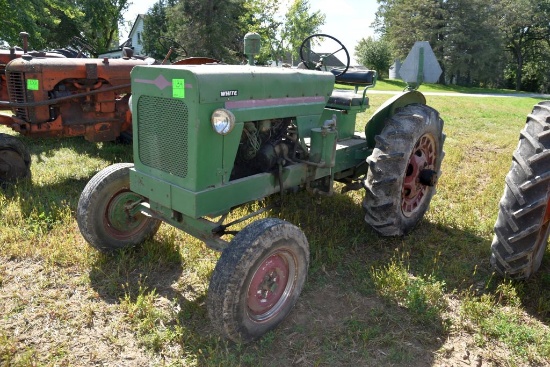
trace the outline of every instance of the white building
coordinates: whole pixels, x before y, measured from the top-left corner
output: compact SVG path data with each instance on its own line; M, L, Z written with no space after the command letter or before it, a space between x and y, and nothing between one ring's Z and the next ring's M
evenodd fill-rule
M144 26L144 20L145 14L138 14L126 41L120 45L118 49L108 51L99 55L98 54L98 58L105 58L105 57L113 59L120 58L122 57L122 48L127 47L133 49L133 56L145 56L143 50L143 46L142 37Z

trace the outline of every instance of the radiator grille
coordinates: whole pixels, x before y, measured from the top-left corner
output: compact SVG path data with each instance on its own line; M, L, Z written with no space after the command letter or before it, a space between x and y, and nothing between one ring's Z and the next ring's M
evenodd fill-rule
M144 96L139 97L138 106L138 128L139 158L142 163L148 166L174 175L183 178L187 177L188 169L188 122L189 114L187 106L183 100L149 96Z
M20 72L8 72L7 75L8 90L11 102L22 103L27 102L26 98L26 94L24 73ZM26 121L29 121L29 116L28 109L23 107L17 107L12 109L12 112L18 117Z

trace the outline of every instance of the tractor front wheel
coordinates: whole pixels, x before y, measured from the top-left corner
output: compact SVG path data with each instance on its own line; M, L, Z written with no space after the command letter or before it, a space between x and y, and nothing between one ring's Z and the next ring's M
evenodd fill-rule
M133 211L134 206L144 199L131 191L129 181L129 171L133 164L120 163L109 166L97 173L86 185L80 197L77 208L77 222L82 235L90 245L103 252L107 253L117 250L138 245L154 235L160 226L161 221Z
M306 237L298 227L279 219L269 218L256 221L246 227L235 236L230 245L223 252L216 266L210 282L207 307L213 326L225 337L236 342L248 342L256 339L274 328L285 319L297 301L306 279L309 260L309 247Z
M500 202L499 213L494 229L494 234L491 250L491 264L501 275L516 279L527 279L539 269L546 249L550 230L550 117L550 101L544 101L535 106L532 112L528 117L524 128L521 132L518 146L513 154L512 165L506 177L504 192Z
M443 147L445 136L442 131L443 122L436 110L421 104L412 104L404 107L387 120L382 132L375 137L376 145L371 156L367 160L369 168L364 184L366 192L363 204L365 211L365 221L369 224L380 234L386 236L398 236L406 234L421 220L428 208L439 176L441 163L444 156Z
M4 182L11 183L23 179L28 179L31 177L31 173L30 169L31 161L30 153L24 144L16 137L6 134L0 133L0 183Z

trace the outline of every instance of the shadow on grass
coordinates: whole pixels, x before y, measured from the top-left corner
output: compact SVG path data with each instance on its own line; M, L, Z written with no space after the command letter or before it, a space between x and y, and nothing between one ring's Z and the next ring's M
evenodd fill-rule
M125 141L119 141L96 143L88 142L82 137L53 138L47 137L36 138L14 134L27 148L33 161L31 167L31 172L35 164L44 164L61 150L66 149L76 156L82 156L97 157L111 163L124 162L132 162L133 156L132 146L131 142ZM55 166L51 168L55 171Z
M132 144L127 143L111 142L94 143L86 141L83 137L57 138L31 138L23 136L18 136L27 147L32 157L36 157L37 162L42 162L46 159L51 157L60 149L64 148L69 149L80 155L87 155L93 157L98 157L113 163L118 162L128 162L132 161Z
M140 345L154 354L161 353L164 359L178 361L207 359L211 350L215 355L227 353L228 343L220 340L211 329L206 310L206 294L203 283L199 281L194 283L187 276L189 272L184 273L182 257L177 241L157 241L153 239L147 241L139 248L125 250L108 255L100 254L92 265L89 275L91 286L103 301L109 304L116 305L124 312L126 321L133 327Z
M34 213L41 214L56 220L58 212L68 206L75 212L79 198L86 184L96 172L91 172L83 177L81 171L78 175L68 176L65 171L62 176L48 179L48 183L42 184L36 183L36 179L26 180L15 183L5 183L1 189L5 196L19 202L23 216L27 217ZM44 166L39 169L55 173L58 162L52 163L46 162L61 149L68 149L75 152L75 156L80 157L86 155L93 157L98 157L108 162L105 166L117 162L132 162L132 145L107 142L99 144L87 142L82 137L61 139L51 138L36 139L20 137L29 150L33 160L31 171L44 164Z
M99 254L96 261L92 264L90 272L90 279L92 287L106 303L117 303L127 295L132 301L142 291L149 292L153 290L158 294L169 299L183 299L180 293L174 290L173 285L181 276L183 269L177 245L170 243L157 242L153 239L148 241L138 248L128 249L110 254Z

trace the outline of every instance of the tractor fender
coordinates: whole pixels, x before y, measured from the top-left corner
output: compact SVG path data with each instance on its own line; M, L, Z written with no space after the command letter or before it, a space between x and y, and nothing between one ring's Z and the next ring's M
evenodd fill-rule
M375 145L375 136L381 132L385 124L386 120L395 114L397 109L414 103L426 105L426 98L422 93L415 90L410 90L394 96L381 105L373 114L365 126L365 132L368 148L374 149Z

